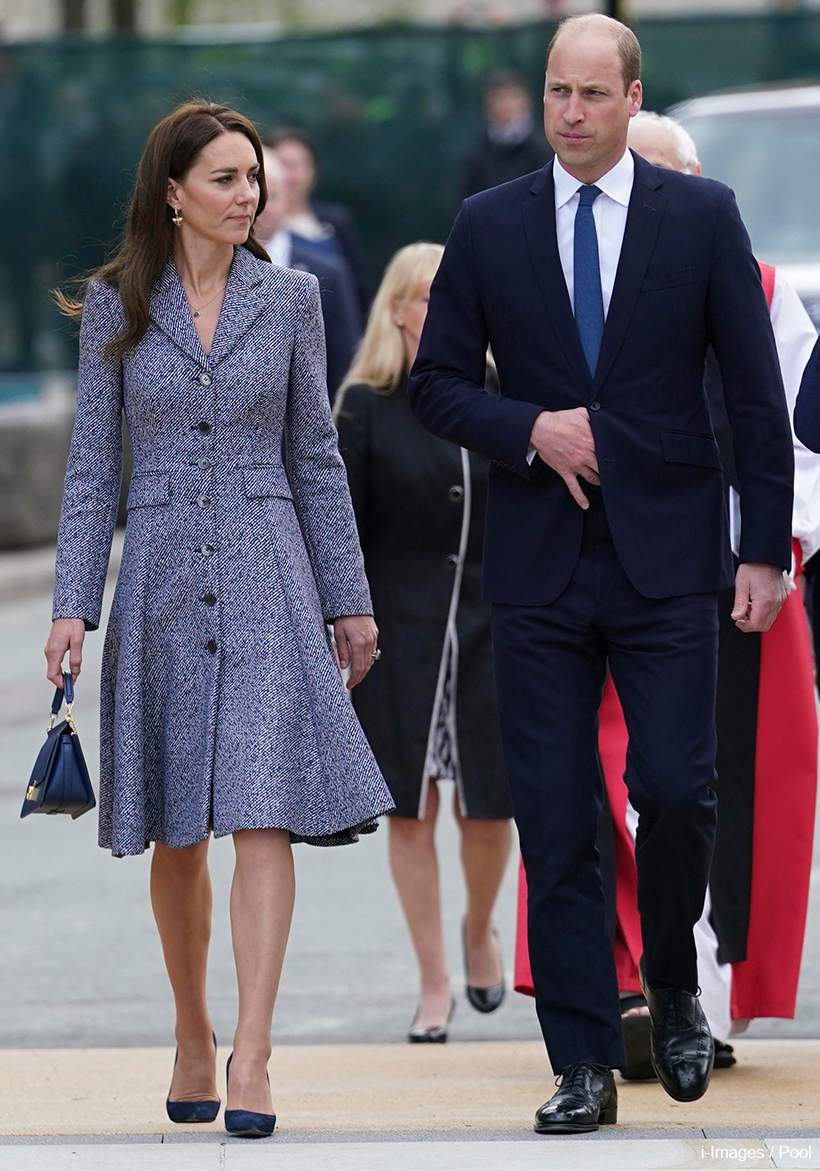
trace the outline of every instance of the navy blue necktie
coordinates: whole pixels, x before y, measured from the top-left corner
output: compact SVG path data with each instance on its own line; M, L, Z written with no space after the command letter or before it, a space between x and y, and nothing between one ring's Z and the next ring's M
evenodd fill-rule
M593 215L593 203L602 192L595 185L584 185L579 190L579 202L574 223L574 312L578 333L590 372L594 377L604 331L604 312L597 233Z

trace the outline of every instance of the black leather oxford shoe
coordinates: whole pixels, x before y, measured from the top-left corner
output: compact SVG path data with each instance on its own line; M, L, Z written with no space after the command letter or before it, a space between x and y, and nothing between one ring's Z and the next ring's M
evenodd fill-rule
M652 1063L665 1091L676 1101L687 1102L698 1100L707 1090L713 1069L715 1052L714 1043L706 1018L697 996L680 989L670 988L653 989L647 982L642 960L639 971L642 986L652 1019L651 1052Z
M534 1130L540 1134L582 1133L598 1130L599 1125L616 1124L618 1103L616 1084L611 1070L602 1066L583 1062L569 1066L563 1071L556 1094L536 1112Z

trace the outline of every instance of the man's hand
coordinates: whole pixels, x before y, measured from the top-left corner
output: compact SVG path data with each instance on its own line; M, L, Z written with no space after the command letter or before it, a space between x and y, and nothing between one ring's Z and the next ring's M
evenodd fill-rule
M786 598L787 592L783 571L777 566L759 563L744 563L739 566L736 577L735 600L731 616L739 630L746 632L764 632L769 630Z
M335 619L333 623L337 657L340 669L345 670L350 667L351 673L346 686L350 691L365 677L374 664L377 651L378 630L372 616L350 616Z
M588 509L589 503L578 481L579 476L594 485L600 484L595 446L587 409L582 407L553 412L545 411L538 415L532 429L530 440L542 460L563 478L571 494L582 509Z

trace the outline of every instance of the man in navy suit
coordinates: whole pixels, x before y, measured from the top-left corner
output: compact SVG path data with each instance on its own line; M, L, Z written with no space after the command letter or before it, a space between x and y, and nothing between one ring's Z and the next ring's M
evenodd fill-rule
M804 445L814 452L820 452L820 339L817 341L804 372L794 410L794 425L797 436Z
M593 1130L618 1118L613 1070L624 1062L618 991L595 844L602 786L596 751L597 713L607 668L618 687L630 736L626 778L640 821L636 845L644 950L642 978L652 1020L652 1060L664 1087L676 1100L693 1101L706 1092L713 1064L713 1043L700 1004L693 927L702 912L717 819L714 782L718 591L736 584L734 619L742 631L768 630L785 596L783 572L790 567L793 463L791 434L768 309L754 257L731 191L719 183L655 168L627 150L627 129L641 103L640 46L628 27L598 14L563 21L547 53L544 129L557 158L537 173L466 199L452 230L432 291L426 324L408 392L416 415L427 429L492 459L485 547L485 594L493 604L494 653L505 755L528 882L529 944L539 1021L561 1086L536 1114L536 1130L547 1133ZM735 581L720 461L703 387L705 357L711 343L720 364L742 499L741 561ZM497 364L501 395L482 391L488 343Z

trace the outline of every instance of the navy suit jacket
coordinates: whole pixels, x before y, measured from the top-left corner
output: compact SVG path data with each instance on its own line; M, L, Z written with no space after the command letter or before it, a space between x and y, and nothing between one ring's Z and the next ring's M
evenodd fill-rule
M818 339L803 375L794 411L794 424L795 432L799 440L812 451L820 453L820 339Z
M312 273L319 281L326 344L328 392L331 402L350 366L361 336L361 321L358 304L351 276L342 260L314 247L311 242L292 234L291 268Z
M742 506L741 560L790 567L793 456L790 426L768 309L757 266L731 190L716 182L659 169L634 156L635 174L623 245L595 378L586 367L558 254L551 161L539 172L466 199L455 222L432 289L427 318L408 392L416 417L429 431L491 458L484 569L485 596L492 602L538 606L555 600L569 582L580 552L584 516L561 478L536 456L531 467L526 459L532 425L540 412L587 406L594 436L607 515L618 555L634 587L647 598L669 597L729 588L734 576L720 459L704 391L704 362L711 343L719 362L734 442ZM485 355L489 343L497 366L501 395L484 393Z

